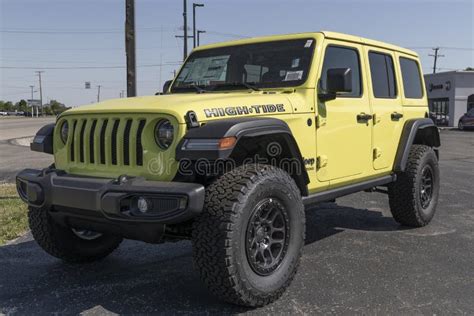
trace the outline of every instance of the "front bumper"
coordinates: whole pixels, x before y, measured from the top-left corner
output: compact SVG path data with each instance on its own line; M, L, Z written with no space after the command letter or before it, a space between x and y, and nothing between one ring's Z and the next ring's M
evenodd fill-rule
M52 217L65 225L108 233L119 234L127 238L155 242L159 240L166 224L175 224L187 221L200 213L204 203L204 187L199 184L189 183L148 181L142 178L133 178L121 177L116 180L74 176L55 169L36 170L32 169L25 169L18 174L16 179L17 189L21 199L31 206L48 210ZM146 201L147 211L137 206L137 202L141 198Z

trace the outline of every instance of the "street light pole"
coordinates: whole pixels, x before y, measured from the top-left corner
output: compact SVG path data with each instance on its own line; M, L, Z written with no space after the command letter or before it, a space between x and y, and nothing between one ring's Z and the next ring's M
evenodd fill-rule
M197 46L200 46L200 34L205 33L207 32L203 30L197 30Z
M34 96L34 86L32 85L30 85L31 91L31 102L33 102ZM34 106L35 105L31 104L31 108L32 110L31 115L33 119L34 116Z
M196 7L204 7L204 4L197 3L193 3L193 46L195 49L196 45Z

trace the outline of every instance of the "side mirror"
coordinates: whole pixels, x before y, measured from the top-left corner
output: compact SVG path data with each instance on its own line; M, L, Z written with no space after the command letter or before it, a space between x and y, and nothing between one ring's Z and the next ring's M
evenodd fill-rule
M172 80L169 80L164 83L162 92L163 94L167 94L172 83Z
M328 92L332 93L345 92L352 92L352 73L350 68L334 68L327 71L327 88Z
M326 78L326 88L323 92L318 94L319 98L323 101L331 100L336 98L337 93L351 92L353 88L352 85L352 72L350 68L332 68L327 71Z

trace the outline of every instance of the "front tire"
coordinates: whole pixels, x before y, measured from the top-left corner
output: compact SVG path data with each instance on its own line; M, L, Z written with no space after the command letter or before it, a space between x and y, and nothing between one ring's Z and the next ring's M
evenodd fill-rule
M193 228L193 247L195 264L200 273L201 278L213 294L226 301L235 304L254 307L268 304L279 298L292 281L298 267L304 243L305 229L305 214L299 190L292 178L282 170L271 166L251 164L239 167L219 178L206 189L205 207L202 214L196 221Z
M402 225L413 227L421 227L427 225L431 220L435 213L438 200L440 178L439 174L438 161L436 155L431 147L423 145L413 145L410 150L407 166L405 171L397 174L397 181L389 185L388 189L390 209L395 220Z
M44 208L36 208L30 207L28 213L29 224L33 237L43 250L55 257L70 263L82 263L96 261L105 257L115 250L120 244L123 239L119 236L104 234L63 226L54 221L49 214L49 210Z
M462 131L464 130L464 125L461 120L460 122L459 120L458 125L458 129Z

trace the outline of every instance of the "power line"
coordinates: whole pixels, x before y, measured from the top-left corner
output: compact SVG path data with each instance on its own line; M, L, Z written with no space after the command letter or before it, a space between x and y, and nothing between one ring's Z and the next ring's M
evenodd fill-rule
M82 29L82 30L78 29L74 30L73 29L67 30L58 30L52 29L48 30L42 29L44 30L38 29L1 29L0 33L26 34L58 34L62 35L77 34L88 34L86 35L95 34L123 34L125 30L121 29L117 29L87 30ZM158 32L161 30L158 28L153 28L150 27L146 28L142 28L138 30L141 32ZM174 32L178 28L167 28L163 31L170 32Z
M441 46L440 48L447 50L461 50L470 51L474 51L474 48L460 47L447 47Z
M57 34L61 35L80 34L84 34L88 35L93 34L124 34L123 28L122 30L116 29L112 30L47 30L25 29L4 29L0 31L0 33L26 34ZM209 34L211 34L225 37L246 38L251 37L247 35L243 35L232 33L226 33L210 31ZM136 31L138 32L161 32L161 28L150 27L148 28L142 28ZM180 28L164 28L163 31L170 32L176 32Z
M250 38L250 36L246 35L235 34L231 33L224 33L212 31L206 31L206 34L210 34L215 35L226 37L243 38Z
M91 65L89 64L109 65L116 65L117 63L118 62L112 63L105 62L91 61L76 61L46 60L38 59L34 58L35 62L45 63L64 64L86 64ZM31 62L31 59L18 59L0 58L0 61L7 62L17 63L20 62Z
M6 47L4 48L0 47L0 50L6 50L27 51L33 50L44 51L87 51L108 50L115 50L120 51L125 49L124 47L120 47L100 48L44 48L26 47L22 48L16 47ZM154 46L150 46L152 47L147 47L137 48L137 50L159 49L162 48L162 47ZM165 48L174 48L174 46L163 46L164 49Z
M438 48L448 50L453 50L470 51L474 51L474 48L462 47L454 47L442 46L438 46ZM431 50L434 48L432 47L418 47L414 46L416 47L406 47L409 49L420 49Z
M120 65L116 65L114 66L82 66L60 67L52 67L30 66L0 66L0 69L32 69L53 70L69 70L73 69L77 70L82 69L124 69L127 67L125 66ZM164 66L181 65L181 63L165 63L161 64L151 64L137 65L137 67L157 67Z
M20 92L5 94L0 94L0 96L4 97L7 96L11 96L22 95L30 93L30 91L26 91L26 89L24 92Z

